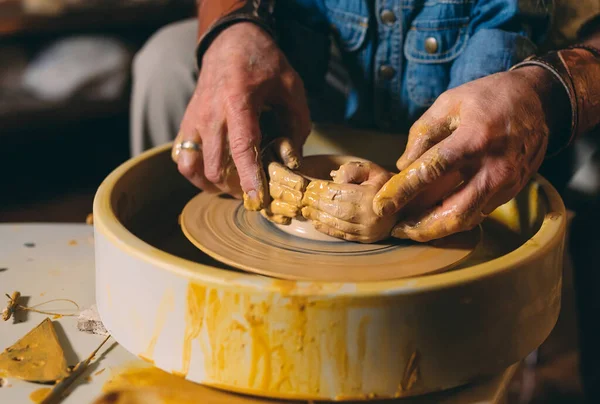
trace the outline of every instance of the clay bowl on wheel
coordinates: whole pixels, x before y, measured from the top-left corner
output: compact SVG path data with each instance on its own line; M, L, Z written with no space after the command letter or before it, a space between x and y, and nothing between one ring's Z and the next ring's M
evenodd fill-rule
M96 300L104 325L124 348L163 369L209 386L266 397L341 400L414 396L456 387L501 370L522 359L545 340L558 318L566 217L564 205L554 188L543 178L537 175L518 197L499 208L483 224L483 238L472 255L451 271L430 275L375 282L321 282L280 280L236 270L205 255L185 238L178 224L178 214L198 192L179 174L170 159L170 145L164 145L122 164L101 185L93 202L96 251Z

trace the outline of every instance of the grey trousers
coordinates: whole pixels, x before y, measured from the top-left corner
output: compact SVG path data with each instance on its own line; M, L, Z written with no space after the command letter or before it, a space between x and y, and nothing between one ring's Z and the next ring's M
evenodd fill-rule
M130 119L130 139L131 153L135 156L150 148L170 142L175 138L188 103L196 85L196 66L194 51L196 45L197 19L191 19L171 24L156 32L136 55L133 61L133 77Z

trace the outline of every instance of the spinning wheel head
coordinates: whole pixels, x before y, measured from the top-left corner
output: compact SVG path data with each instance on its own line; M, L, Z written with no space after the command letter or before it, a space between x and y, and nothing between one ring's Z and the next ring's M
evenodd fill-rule
M335 282L356 282L388 280L423 275L447 270L469 256L480 240L480 228L429 243L420 243L392 239L372 244L362 244L344 241L324 235L313 228L311 222L300 219L294 220L291 225L277 225L264 218L260 213L246 211L241 201L212 194L200 193L189 202L183 210L181 223L184 234L194 245L213 258L238 269L283 279ZM304 174L310 178L327 179L330 171L348 161L361 160L344 156L312 156L307 158Z

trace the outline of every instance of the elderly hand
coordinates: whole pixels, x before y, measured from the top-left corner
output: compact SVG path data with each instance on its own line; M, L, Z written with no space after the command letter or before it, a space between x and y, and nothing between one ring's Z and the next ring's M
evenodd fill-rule
M266 177L260 156L261 138L258 116L266 109L272 109L278 119L278 132L288 137L296 151L300 151L311 127L309 113L302 81L269 35L253 23L237 23L226 29L215 38L203 57L200 74L195 91L184 115L174 147L181 141L200 143L200 151L185 149L173 152L179 171L197 187L210 192L223 192L238 197L243 195L246 208L253 210L263 209L268 201Z
M396 222L396 215L377 216L372 209L373 199L379 189L391 178L392 174L378 165L368 162L349 162L341 166L338 170L331 173L333 181L315 180L310 182L304 195L302 213L303 217L312 221L315 228L321 232L337 238L364 243L373 243L389 237L392 228Z
M392 236L420 241L427 241L470 229L479 224L485 216L514 197L524 186L541 165L545 155L548 140L550 115L542 102L544 87L549 81L542 69L536 67L495 74L466 84L443 93L431 107L411 128L406 149L396 164L401 173L392 177L374 197L373 209L381 218L401 213L401 220L393 230ZM403 212L407 204L425 190L436 203L433 208L412 213Z

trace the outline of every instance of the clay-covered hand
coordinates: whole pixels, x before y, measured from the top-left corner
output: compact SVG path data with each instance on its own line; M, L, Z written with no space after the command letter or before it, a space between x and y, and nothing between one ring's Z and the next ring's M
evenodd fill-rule
M373 163L367 162L349 162L341 166L338 170L331 173L333 181L315 180L310 182L304 195L302 213L303 217L312 221L315 228L321 232L337 238L365 243L373 243L389 237L396 220L396 215L377 216L372 209L373 199L377 192L391 177L392 173Z
M227 28L216 37L203 56L197 86L189 103L180 126L180 134L174 144L187 140L201 144L200 151L184 149L176 156L179 171L195 185L206 191L227 193L236 197L244 197L244 205L251 210L261 210L268 202L267 181L260 154L261 140L259 117L264 110L270 109L277 117L278 132L287 136L296 150L300 151L311 127L308 108L302 81L269 35L254 23L237 23Z
M292 218L298 216L301 212L303 196L309 181L301 175L291 170L290 164L284 165L278 162L271 162L268 164L269 184L269 192L272 199L268 208L261 211L264 216L275 223L284 224L289 224Z
M429 109L410 129L407 148L396 164L401 173L392 177L374 197L373 209L381 218L401 213L401 219L392 232L392 236L420 241L428 241L471 229L480 223L485 216L514 197L526 184L543 162L547 146L549 114L545 106L542 69L536 68L532 70L524 68L515 71L496 74L479 79L450 90L441 95ZM405 209L417 196L421 197L427 191L429 202L420 204L420 209L409 211Z

